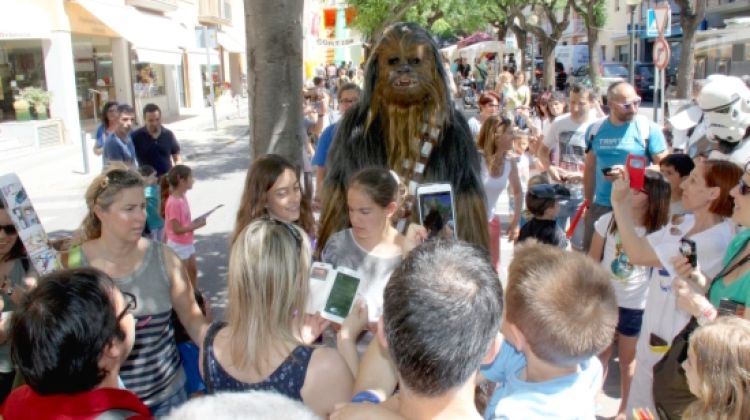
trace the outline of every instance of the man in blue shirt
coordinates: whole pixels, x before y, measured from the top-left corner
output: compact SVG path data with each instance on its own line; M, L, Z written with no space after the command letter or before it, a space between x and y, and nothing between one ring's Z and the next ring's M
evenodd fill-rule
M315 166L316 176L316 183L315 194L313 200L313 206L320 206L320 196L326 172L325 168L328 151L333 140L338 125L338 121L328 126L321 134L311 163ZM345 83L339 90L337 97L339 113L341 117L354 105L359 101L361 90L355 83Z
M584 252L588 252L593 234L595 221L602 215L612 211L610 200L613 177L604 175L603 169L618 165L625 165L628 155L632 154L646 157L654 164L658 164L660 160L668 154L666 142L660 128L642 116L638 116L638 108L641 101L632 85L622 81L614 83L608 88L607 97L610 113L609 117L603 121L591 125L586 132L586 151L584 177L584 197L590 204L584 219Z
M135 121L135 111L130 105L122 104L117 107L118 115L117 119L118 124L115 130L105 141L103 151L103 170L113 162L122 162L127 166L134 169L137 165L135 149L130 134L132 126Z
M180 155L180 147L173 132L161 125L161 110L156 104L150 103L143 108L143 114L145 125L133 132L131 136L133 141L138 162L142 165L150 165L155 169L158 177L164 175L172 168L173 164L179 164L183 162Z

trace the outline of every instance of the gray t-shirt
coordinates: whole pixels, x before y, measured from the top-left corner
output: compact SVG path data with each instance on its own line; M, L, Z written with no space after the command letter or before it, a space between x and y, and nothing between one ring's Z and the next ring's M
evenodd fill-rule
M336 268L343 267L356 271L361 280L360 287L360 293L366 300L368 307L368 317L370 322L377 321L382 313L383 301L383 292L392 272L400 263L402 259L401 254L386 257L370 254L355 241L350 228L336 233L328 240L321 256L323 262L331 264Z

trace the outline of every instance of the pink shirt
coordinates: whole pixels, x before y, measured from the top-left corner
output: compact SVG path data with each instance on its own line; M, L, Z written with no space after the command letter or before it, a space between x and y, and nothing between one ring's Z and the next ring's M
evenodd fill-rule
M165 228L167 240L182 245L188 245L193 243L193 231L181 234L177 234L173 231L171 220L177 220L181 226L185 227L190 225L192 222L189 205L186 197L179 198L171 195L167 199L165 209Z

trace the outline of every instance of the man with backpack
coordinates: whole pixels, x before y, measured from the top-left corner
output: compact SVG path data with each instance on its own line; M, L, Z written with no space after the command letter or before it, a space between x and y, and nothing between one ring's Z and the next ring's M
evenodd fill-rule
M604 173L616 165L625 165L628 154L644 156L653 164L658 164L660 160L668 154L668 148L661 129L645 117L637 114L641 101L632 85L624 81L611 84L607 91L607 99L611 114L606 118L591 125L586 132L586 152L584 176L584 198L590 204L584 216L584 252L588 252L593 234L595 221L603 214L612 211L610 199L613 177Z

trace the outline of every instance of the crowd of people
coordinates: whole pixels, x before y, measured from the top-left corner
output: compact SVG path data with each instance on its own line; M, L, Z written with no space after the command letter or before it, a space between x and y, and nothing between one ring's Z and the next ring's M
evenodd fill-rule
M750 169L731 162L672 151L659 126L637 114L641 100L628 82L613 83L607 92L607 115L590 89L575 84L567 94L549 92L533 104L524 75L505 72L479 98L479 115L464 125L475 136L486 200L486 220L475 220L490 231L490 249L455 240L429 239L424 227L412 222L402 233L394 227L406 189L396 173L381 167L360 168L347 182L345 200L349 226L317 245L315 211L321 207L327 155L341 116L358 102L362 89L350 80L353 69L335 69L304 94L310 168L299 168L280 155L261 155L250 164L229 244L226 319L214 320L200 295L193 232L206 224L205 216L193 220L187 195L194 182L191 169L181 162L178 140L161 124L158 106L143 108L144 127L131 133L135 113L129 105L106 104L96 147L107 165L84 194L88 212L72 240L61 251L63 270L37 277L8 212L0 206L0 292L3 298L0 322L0 392L3 418L193 418L238 416L351 419L553 418L592 419L613 352L618 353L622 396L617 418L750 419L750 300ZM316 279L310 276L313 260L357 274L359 296L339 322L309 309ZM515 250L506 275L499 264L504 229ZM509 224L501 195L507 190L512 196ZM481 61L475 68L485 88L489 76ZM646 163L636 171L630 162L637 157ZM333 93L324 80L337 80Z

